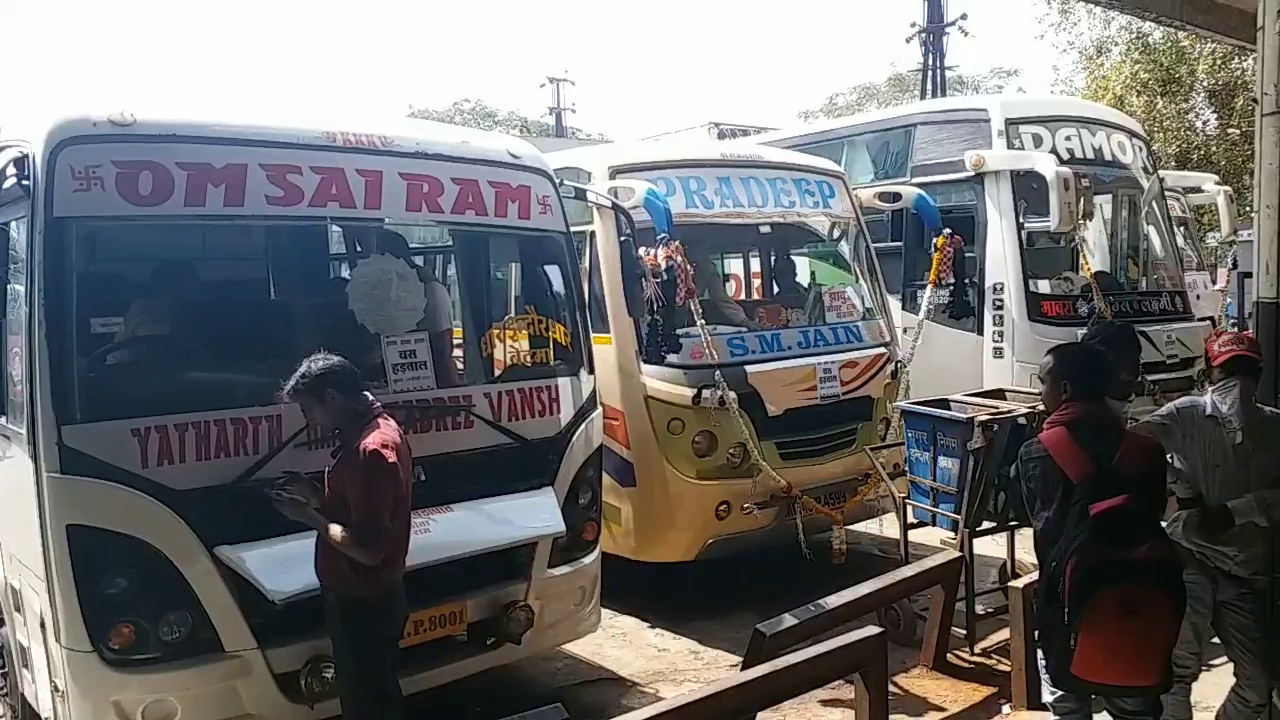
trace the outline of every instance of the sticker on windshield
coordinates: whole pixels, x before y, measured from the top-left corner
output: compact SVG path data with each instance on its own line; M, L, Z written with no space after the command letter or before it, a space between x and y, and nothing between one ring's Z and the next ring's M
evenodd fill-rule
M864 309L856 290L851 286L842 284L826 288L823 293L825 320L827 324L846 322L856 322L862 319Z
M436 381L429 337L425 331L398 336L383 336L383 351L389 390L391 394L436 389Z
M481 356L486 359L493 358L495 374L500 374L507 365L550 365L555 361L556 345L562 346L567 351L572 351L571 336L567 327L552 318L540 315L534 307L526 305L524 314L509 316L499 325L492 327L481 340ZM547 338L546 347L532 349L530 342L532 338Z
M414 330L425 316L426 287L416 271L402 260L382 253L361 260L352 272L346 289L349 307L358 322L371 332L385 336L402 334Z
M109 334L114 335L120 332L124 329L124 316L112 316L110 317L96 317L90 318L90 330L91 334Z
M830 361L816 363L817 385L818 402L829 402L839 400L841 396L840 362Z

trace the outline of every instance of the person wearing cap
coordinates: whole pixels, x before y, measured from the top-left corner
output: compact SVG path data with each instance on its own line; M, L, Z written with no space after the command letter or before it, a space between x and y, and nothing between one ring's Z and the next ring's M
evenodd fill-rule
M1178 643L1173 655L1174 687L1164 699L1166 720L1191 720L1190 693L1211 638L1217 635L1233 665L1235 681L1217 713L1218 720L1255 720L1268 708L1272 684L1266 639L1271 637L1266 607L1270 542L1268 527L1280 524L1280 411L1258 405L1255 397L1262 370L1261 348L1255 339L1239 332L1220 332L1208 338L1205 355L1211 385L1205 394L1178 398L1141 421L1132 429L1155 436L1170 455L1170 488L1177 499L1177 509L1169 518L1166 530L1184 554L1187 603Z

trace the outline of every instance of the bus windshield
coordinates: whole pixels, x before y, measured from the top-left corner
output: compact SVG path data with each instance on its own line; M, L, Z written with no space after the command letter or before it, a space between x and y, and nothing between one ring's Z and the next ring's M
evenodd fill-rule
M744 224L678 222L676 232L691 262L705 320L713 336L740 337L726 340L729 360L760 361L854 349L882 341L885 313L880 296L864 268L850 263L847 257L862 257L846 250L856 223L823 218L796 222ZM699 331L687 306L677 316L677 334L684 340L682 356L668 356L669 363L706 362L698 354ZM640 230L640 243L652 242L652 230ZM752 333L770 333L764 341L745 335ZM779 331L796 331L793 337L773 336Z
M1014 179L1023 235L1021 250L1027 290L1032 303L1040 303L1032 312L1047 320L1081 320L1089 314L1088 307L1081 311L1080 299L1091 304L1092 287L1080 257L1082 249L1101 292L1112 297L1113 311L1127 316L1180 315L1188 311L1182 294L1185 289L1183 254L1169 218L1167 204L1155 175L1147 179L1131 171L1091 168L1086 171L1073 168L1093 183L1094 216L1080 227L1078 248L1073 234L1052 233L1037 229L1036 211L1028 198L1045 196L1029 186L1043 181L1029 173ZM1116 301L1125 306L1117 311Z
M1183 269L1185 273L1198 272L1208 272L1207 264L1204 258L1194 221L1191 215L1189 207L1185 199L1173 193L1168 193L1168 206L1173 227L1175 239L1181 256Z
M319 218L266 219L261 217L198 219L149 217L58 219L51 237L65 255L53 263L62 278L49 293L54 329L70 352L50 354L62 425L217 411L274 404L281 384L301 358L323 347L355 361L379 397L430 389L525 381L576 375L584 368L583 347L571 283L576 274L564 234L475 226L412 225Z

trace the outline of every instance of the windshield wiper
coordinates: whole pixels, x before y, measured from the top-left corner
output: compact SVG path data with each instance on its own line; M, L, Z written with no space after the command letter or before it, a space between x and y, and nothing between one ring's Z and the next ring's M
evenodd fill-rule
M308 424L304 422L296 431L276 445L269 449L266 453L236 476L227 484L236 485L244 483L250 480L269 463L277 457L308 429Z
M407 411L408 416L432 416L442 413L466 412L474 418L515 443L525 445L533 442L533 440L511 429L492 419L486 417L475 412L475 405L464 403L433 403L429 405L400 405L383 407L393 415L399 411Z

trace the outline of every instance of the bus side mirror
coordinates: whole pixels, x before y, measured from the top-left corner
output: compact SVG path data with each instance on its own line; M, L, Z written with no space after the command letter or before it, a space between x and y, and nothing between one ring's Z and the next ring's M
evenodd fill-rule
M1236 203L1233 190L1229 187L1215 184L1203 185L1204 192L1186 195L1187 203L1192 206L1212 204L1216 205L1220 225L1221 241L1226 241L1236 237L1238 230L1236 216Z
M943 222L937 205L930 195L916 187L905 185L888 185L853 190L854 199L864 208L871 208L887 212L900 209L911 209L918 215L923 223L930 239L937 236L943 230Z
M965 152L965 164L968 169L977 174L1000 172L1034 172L1044 179L1044 198L1040 206L1045 209L1049 226L1047 230L1053 233L1066 233L1074 231L1079 220L1078 190L1076 176L1070 169L1060 166L1055 156L1050 153L1020 150L985 150Z

